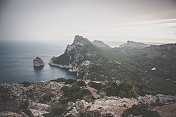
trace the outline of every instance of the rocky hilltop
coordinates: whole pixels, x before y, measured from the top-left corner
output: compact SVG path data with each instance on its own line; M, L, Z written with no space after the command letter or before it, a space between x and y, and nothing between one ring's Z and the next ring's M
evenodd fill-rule
M97 82L84 81L68 79L58 79L53 81L39 82L34 83L32 82L14 83L8 84L10 83L0 83L0 116L3 117L45 117L53 117L57 116L62 117L84 117L82 116L89 117L116 117L125 116L125 114L130 114L127 110L136 108L139 106L141 109L141 104L143 109L147 109L144 105L149 106L147 111L152 115L159 115L155 112L157 112L161 115L165 115L169 114L172 116L176 114L176 111L174 110L176 107L175 100L176 102L176 96L158 94L156 95L152 95L147 93L143 96L137 95L137 97L130 96L126 91L122 92L128 95L119 95L119 93L116 94L120 96L115 96L114 93L110 94L107 93L108 87L113 87L117 83L111 85L104 82L99 83ZM172 106L173 111L169 112L170 106ZM160 111L161 109L165 109L165 114ZM138 114L144 115L146 113L142 112ZM98 87L101 83L102 86L98 88ZM124 89L120 89L120 92ZM145 89L145 90L149 91L149 89ZM119 84L120 86L123 84Z
M54 57L50 60L49 64L52 65L57 66L63 68L68 68L70 72L77 72L79 75L79 68L82 66L87 66L91 64L91 61L88 59L95 59L93 58L97 56L98 47L97 47L91 43L88 39L81 37L83 36L76 35L72 44L67 46L67 47L65 51L62 55L58 57ZM78 77L80 76L78 75L77 75ZM84 58L86 57L87 59Z
M175 44L155 45L150 46L146 44L130 41L118 48L104 48L96 46L93 42L89 41L88 39L78 35L76 35L72 44L68 45L64 53L58 57L53 57L48 64L68 69L71 72L77 73L77 79L89 80L104 81L106 80L111 81L133 81L143 83L159 89L166 90L170 90L174 91L176 87L175 83L176 81L175 77L176 75L176 64L175 60L176 56L176 51Z

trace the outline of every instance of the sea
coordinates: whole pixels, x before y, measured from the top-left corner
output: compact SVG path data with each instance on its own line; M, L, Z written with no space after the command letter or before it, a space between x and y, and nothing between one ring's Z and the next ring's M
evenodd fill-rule
M60 78L67 78L72 79L76 78L75 74L74 73L70 73L67 69L62 69L57 67L51 66L48 63L50 59L54 56L58 56L64 53L64 49L65 50L68 43L71 43L68 41L2 41L1 39L0 44L0 82L13 83L27 81L31 82L46 81L55 79ZM45 64L44 67L40 68L37 69L33 67L33 59L37 57L41 57Z

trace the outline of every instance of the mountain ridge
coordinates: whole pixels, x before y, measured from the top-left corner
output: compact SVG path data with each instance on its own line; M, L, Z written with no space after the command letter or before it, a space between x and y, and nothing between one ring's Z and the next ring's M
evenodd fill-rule
M175 69L176 65L174 53L176 52L175 44L157 45L152 45L142 48L141 47L141 43L139 44L140 46L136 48L136 46L131 48L126 47L112 48L104 48L98 47L93 44L86 38L77 35L74 40L72 44L67 46L65 52L61 56L52 58L50 64L59 65L59 67L66 68L71 72L75 72L78 79L89 80L95 80L102 81L106 80L113 81L126 81L131 80L136 82L140 82L155 87L163 89L171 89L176 88L175 83L176 79L175 78L176 73ZM138 42L131 42L136 44ZM153 51L153 47L154 48L156 52ZM159 54L163 52L166 54ZM155 70L153 71L153 67ZM169 67L172 66L172 68Z

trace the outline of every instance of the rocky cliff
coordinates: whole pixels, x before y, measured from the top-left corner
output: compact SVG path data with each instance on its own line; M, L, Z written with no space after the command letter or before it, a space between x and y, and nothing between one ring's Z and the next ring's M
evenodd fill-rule
M76 35L72 44L67 46L66 50L65 50L64 54L58 57L54 57L50 60L49 64L52 65L57 66L62 68L66 68L69 69L70 72L75 72L77 73L77 77L81 78L80 73L80 71L84 69L80 69L83 67L87 69L92 63L95 60L100 58L99 53L99 48L94 45L87 39L81 36L77 35Z

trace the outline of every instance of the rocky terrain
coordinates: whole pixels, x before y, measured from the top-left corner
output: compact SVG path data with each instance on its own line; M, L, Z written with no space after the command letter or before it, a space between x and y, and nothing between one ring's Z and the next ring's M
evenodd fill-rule
M66 80L64 81L54 81L38 82L34 83L32 82L14 83L8 84L10 83L0 83L0 116L3 117L42 117L46 114L50 112L50 108L51 108L53 104L62 102L63 96L65 96L64 91L63 93L62 88L66 86L69 87L73 87L74 84L72 80L68 81ZM81 87L84 89L88 89L92 96L97 96L91 101L87 101L86 98L78 98L74 101L69 101L67 104L66 109L62 115L64 117L72 116L73 117L82 117L82 114L87 114L86 117L99 117L103 116L110 117L110 116L114 117L118 117L122 116L123 112L128 109L134 105L145 104L150 106L149 110L156 111L163 117L168 113L168 117L173 117L176 113L174 109L171 115L167 112L163 113L164 112L160 110L167 109L171 105L175 105L176 96L164 95L160 94L156 95L151 95L139 96L136 98L124 98L116 96L100 96L100 95L95 88L88 86L89 81L86 81L87 86ZM80 81L73 81L77 83Z
M33 61L33 66L36 67L40 67L44 66L44 63L42 59L38 57L36 57Z
M41 115L48 112L47 111L47 110L49 106L52 102L56 102L60 98L62 93L61 94L60 88L64 86L64 84L60 83L53 82L47 81L49 82L38 82L34 83L24 82L20 84L18 83L14 83L10 84L6 83L0 83L0 116L3 117L8 117L7 115L9 114L15 117L18 115L19 117L24 116L33 116L31 115L38 117L36 116Z
M141 43L131 41L124 45L118 48L112 48L100 41L96 41L92 42L82 36L76 35L72 44L68 45L64 53L60 56L51 58L49 62L50 65L66 69L71 72L75 72L77 76L77 80L71 79L64 79L62 78L50 81L42 82L3 83L0 83L0 117L122 117L131 117L135 116L154 117L174 117L176 113L174 109L176 104L175 80L176 72L176 64L175 60L176 51L175 44L171 44L151 46ZM43 61L38 56L34 61L34 66L44 65Z

